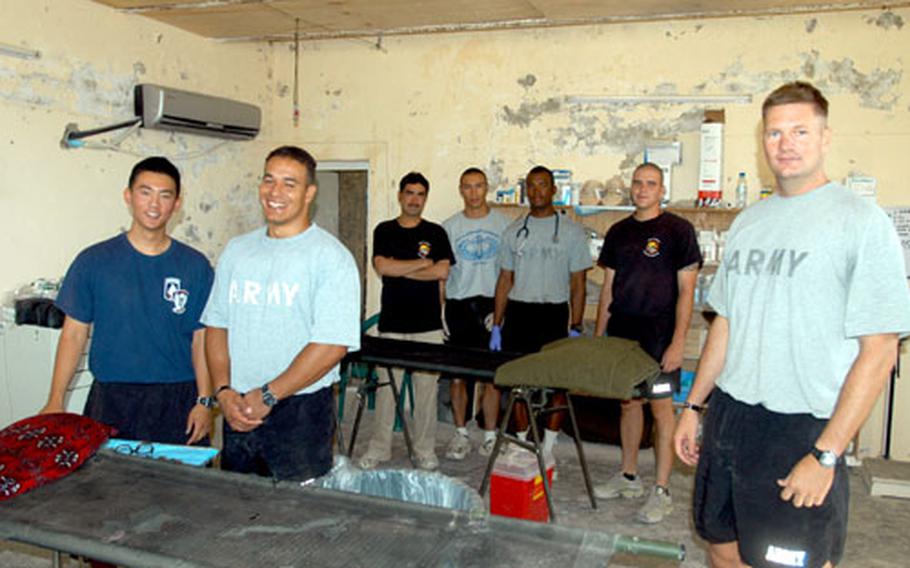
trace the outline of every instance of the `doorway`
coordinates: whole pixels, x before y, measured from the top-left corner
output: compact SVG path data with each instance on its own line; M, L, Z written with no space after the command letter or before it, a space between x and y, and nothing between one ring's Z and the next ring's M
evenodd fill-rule
M317 167L317 178L318 190L312 218L315 223L338 238L349 250L354 258L360 275L361 285L361 320L365 319L366 282L367 268L367 241L369 166L368 161L321 161Z

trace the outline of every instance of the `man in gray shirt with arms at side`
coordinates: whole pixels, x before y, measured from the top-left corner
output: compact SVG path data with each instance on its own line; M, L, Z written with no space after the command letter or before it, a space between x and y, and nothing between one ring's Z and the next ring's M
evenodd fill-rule
M499 256L500 268L495 297L494 325L491 332L490 349L529 353L538 352L544 344L569 336L578 337L582 330L585 301L585 274L592 264L586 236L581 226L557 211L552 204L556 189L551 169L536 165L525 178L530 211L522 218L514 221L504 232ZM544 434L543 453L552 453L565 412L556 412L549 415ZM514 407L514 426L519 438L526 439L529 429L529 419L525 406L520 404ZM564 393L558 392L553 397L553 405L562 406L566 401Z
M485 173L477 168L467 168L460 177L459 190L464 202L464 209L443 222L457 261L451 268L445 286L444 320L446 324L447 344L484 349L488 346L493 316L495 289L499 271L497 259L503 230L510 222L509 218L491 209L487 201L488 184ZM453 415L456 430L446 449L446 457L455 460L464 459L471 447L466 425L468 396L465 380L452 377L450 389ZM478 451L488 457L495 443L496 425L500 400L499 392L493 384L488 382L483 385L482 403L484 440Z
M910 330L910 301L898 239L886 215L879 208L826 177L823 163L832 137L827 125L828 102L818 90L804 82L786 84L769 95L763 105L763 142L766 159L779 184L775 195L742 211L730 229L725 252L708 300L718 314L711 326L695 380L673 437L676 451L683 461L697 467L693 515L697 532L708 542L712 566L834 566L842 558L847 524L848 476L842 455L878 399L896 359L898 337ZM699 413L712 390L701 445L697 439Z

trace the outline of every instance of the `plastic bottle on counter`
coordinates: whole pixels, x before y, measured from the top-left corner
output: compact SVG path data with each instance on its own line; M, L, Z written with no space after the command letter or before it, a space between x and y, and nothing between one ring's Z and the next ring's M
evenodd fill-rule
M739 208L745 208L747 204L747 185L745 172L739 172L738 181L735 191L736 207Z
M741 209L746 206L746 201L748 197L749 189L746 183L746 172L739 172L739 179L736 183L736 206Z

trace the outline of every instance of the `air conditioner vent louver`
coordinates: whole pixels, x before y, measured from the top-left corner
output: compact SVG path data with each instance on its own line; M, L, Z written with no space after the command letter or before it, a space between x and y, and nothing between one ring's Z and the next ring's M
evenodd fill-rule
M140 84L135 87L135 113L142 118L142 126L148 128L192 133L202 135L241 140L252 139L259 133L261 121L261 110L256 106L219 97L205 95L148 84Z

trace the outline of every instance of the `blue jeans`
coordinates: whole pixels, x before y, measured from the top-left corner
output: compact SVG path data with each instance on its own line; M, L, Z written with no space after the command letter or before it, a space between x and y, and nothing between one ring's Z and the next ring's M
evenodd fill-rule
M281 480L302 481L321 476L328 472L332 466L332 437L334 426L333 388L327 387L313 393L297 395L278 402L260 426L249 432L236 432L224 421L224 445L222 453L221 466L223 470L241 473L252 473Z

